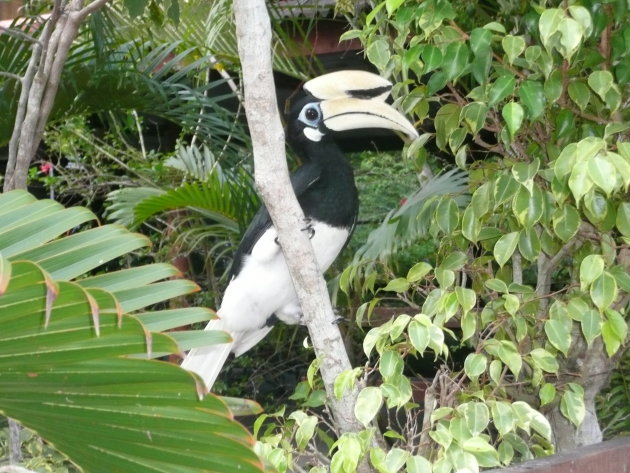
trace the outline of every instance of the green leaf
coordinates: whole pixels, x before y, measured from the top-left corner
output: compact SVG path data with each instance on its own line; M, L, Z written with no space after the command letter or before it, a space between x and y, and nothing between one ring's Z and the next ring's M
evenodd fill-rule
M514 430L517 422L510 404L506 402L496 401L491 404L491 408L492 420L500 435L502 436Z
M545 322L544 329L549 341L552 345L566 356L568 356L568 351L571 344L571 336L570 329L563 323L559 320L552 319Z
M484 373L487 367L487 359L484 355L480 354L472 353L467 356L464 363L464 370L467 376L473 381L477 380L478 377L483 373Z
M510 259L516 248L518 243L519 236L519 232L511 232L504 235L495 243L493 251L494 257L500 266L502 266Z
M461 270L459 269L463 268L468 259L467 255L460 251L455 251L448 254L445 259L441 262L440 266L442 269L446 269L454 271Z
M546 350L542 348L536 348L531 351L530 355L532 358L534 363L544 371L550 373L557 373L559 368L559 364L555 356Z
M558 70L554 70L547 79L544 84L544 93L545 97L549 103L555 103L562 95L563 88L562 79L562 73ZM561 136L561 131L556 132Z
M474 290L457 286L455 289L455 291L458 302L462 308L462 311L465 313L471 310L475 306L476 302L476 294Z
M471 31L470 36L470 46L471 50L475 56L483 55L491 48L492 42L492 33L488 29L482 28L476 28Z
M442 65L443 61L443 55L441 49L431 44L428 44L423 47L421 54L422 59L424 63L424 73L426 74L436 69Z
M524 116L524 112L522 106L515 102L510 102L503 107L502 111L502 115L506 123L509 133L513 137L520 128L522 124Z
M560 407L561 413L578 428L585 418L585 406L583 396L571 390L566 390L561 397Z
M354 413L357 419L367 428L379 410L382 405L383 399L381 391L378 387L374 387L370 386L362 389L358 396L354 409Z
M396 278L388 282L388 284L381 290L386 291L391 291L399 293L407 291L409 289L410 285L406 278Z
M422 279L432 270L432 266L425 262L419 262L410 268L407 274L406 278L408 282L413 283L418 281Z
M340 373L335 379L333 387L334 394L337 399L341 399L346 391L353 391L356 381L356 380L361 373L361 368L355 368L353 369L345 370Z
M492 447L486 439L481 437L473 437L468 439L463 442L462 447L465 451L474 453L495 452L494 447Z
M564 17L561 21L558 30L561 34L560 44L556 47L565 59L570 59L576 52L583 39L583 31L580 24L572 18Z
M542 192L537 185L533 185L530 193L525 187L521 187L515 196L512 205L513 212L521 225L526 228L532 228L540 219L543 213L544 197Z
M571 204L566 204L555 210L552 219L554 232L564 243L574 237L578 230L581 223L581 220L578 211Z
M526 44L524 39L519 36L513 36L508 34L503 38L502 43L503 50L505 51L508 59L508 63L511 65L514 61L525 49Z
M585 338L589 346L591 345L595 338L601 335L602 322L602 318L599 312L590 309L583 313L581 319L581 328Z
M508 366L508 367L515 377L519 376L522 366L522 358L515 344L511 341L505 340L501 340L500 345L498 351L498 356L503 363Z
M521 83L519 90L519 95L520 101L527 111L529 119L533 121L540 117L544 111L545 101L545 96L543 87L540 82L532 80L526 80Z
M541 248L540 240L536 229L534 227L522 229L519 235L518 248L523 257L529 261L536 261L540 254Z
M613 85L614 83L614 78L611 72L606 70L600 70L596 71L593 71L589 76L587 81L592 90L598 94L603 101L606 101L606 95Z
M539 392L540 403L541 407L545 405L549 404L554 401L556 393L556 389L554 385L550 383L544 383Z
M627 237L630 237L630 203L626 202L621 202L617 208L616 217L616 224L617 228L621 234Z
M486 280L484 283L485 286L490 289L497 292L502 293L509 293L508 288L506 284L503 280L492 278L493 279Z
M408 329L410 340L414 348L420 353L424 353L429 344L430 340L430 335L428 327L420 323L416 319L410 322Z
M388 15L390 16L401 6L404 1L405 0L386 0L386 7Z
M605 271L596 278L594 280L591 285L590 290L591 299L600 310L603 310L609 307L617 297L618 293L617 284L615 278L609 272Z
M569 83L568 90L569 96L578 106L580 110L584 111L588 104L590 100L590 92L588 86L582 82L575 81Z
M568 181L569 187L573 194L575 201L579 203L581 199L586 193L590 191L593 186L593 182L588 173L588 161L578 161L574 167Z
M553 8L544 10L540 16L538 25L542 43L548 51L553 45L552 40L553 36L559 31L560 24L564 16L564 11Z
M489 410L487 406L480 402L468 402L459 406L457 410L463 413L466 424L471 433L475 436L480 434L488 426L490 419Z
M500 102L504 99L512 94L516 83L515 77L511 75L505 75L498 78L492 85L488 93L488 106L492 107Z
M588 160L588 173L593 183L601 189L609 196L614 189L616 184L616 175L615 168L611 162L607 159L605 155L599 154Z
M587 291L592 282L596 279L603 273L605 264L602 255L592 254L586 256L582 261L580 268L580 275L581 291Z
M401 375L403 368L404 364L403 360L398 351L392 350L385 350L383 353L379 362L379 370L382 375L385 379L395 375Z
M486 117L488 112L488 108L486 104L479 102L471 102L463 107L461 114L461 118L467 126L471 134L475 135L477 133L484 127Z
M406 469L407 473L431 473L432 469L432 465L431 462L422 456L418 455L410 455L406 461Z
M435 213L436 222L439 228L446 234L452 234L457 227L459 220L459 209L454 199L448 196L441 199L436 208Z
M455 104L446 104L441 107L436 114L435 118L436 138L436 144L440 149L445 150L448 142L448 138L453 130L455 130L459 125L459 120L461 108Z
M448 81L452 81L458 78L464 71L468 63L469 52L466 43L462 42L452 42L448 44L444 53L444 60L442 68L446 75Z
M378 69L382 70L386 68L390 58L389 44L387 40L381 37L379 37L371 42L367 48L366 53L368 58L371 63L375 65Z

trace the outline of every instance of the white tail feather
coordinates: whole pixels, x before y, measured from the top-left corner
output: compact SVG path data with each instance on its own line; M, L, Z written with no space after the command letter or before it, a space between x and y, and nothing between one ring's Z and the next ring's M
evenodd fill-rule
M187 354L181 366L184 369L195 372L201 377L209 390L211 389L227 358L234 344L233 340L232 342L193 349ZM216 319L209 322L204 330L223 330L224 321ZM231 334L234 340L235 334Z

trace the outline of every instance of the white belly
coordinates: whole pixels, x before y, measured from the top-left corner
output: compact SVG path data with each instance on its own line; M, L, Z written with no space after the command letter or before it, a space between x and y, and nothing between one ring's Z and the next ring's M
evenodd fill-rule
M295 291L281 249L275 241L277 235L276 230L272 227L266 231L253 248L251 254L246 257L240 272L229 284L225 292L219 314L229 330L237 332L250 330L263 327L272 313L285 323L295 324L300 322L301 312ZM349 235L349 230L335 228L315 220L312 225L315 232L311 240L320 270L324 272L333 262L343 247Z

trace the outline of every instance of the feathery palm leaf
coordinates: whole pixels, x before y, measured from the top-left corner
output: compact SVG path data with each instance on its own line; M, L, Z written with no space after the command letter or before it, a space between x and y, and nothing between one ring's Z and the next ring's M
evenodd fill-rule
M250 447L254 441L243 427L234 422L224 400L211 395L199 400L201 386L193 375L172 364L137 358L172 353L203 344L225 342L227 335L221 332L184 332L173 337L158 331L194 321L206 321L214 315L202 307L151 311L148 306L197 290L193 283L172 277L179 275L171 265L157 264L129 268L111 272L103 271L102 266L129 252L146 246L147 239L114 225L78 230L96 218L87 209L66 208L50 200L39 201L22 190L0 195L0 372L0 412L18 420L50 441L82 469L91 472L133 471L139 473L224 471L262 472L262 466ZM238 401L234 405L251 410L255 405ZM131 311L142 311L136 317Z

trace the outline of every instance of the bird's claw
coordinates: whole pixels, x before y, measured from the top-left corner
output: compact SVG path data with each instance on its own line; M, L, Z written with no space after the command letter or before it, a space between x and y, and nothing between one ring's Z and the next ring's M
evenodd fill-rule
M315 234L315 230L312 224L312 219L307 217L303 219L306 224L306 226L300 230L308 232L308 239L312 239Z

